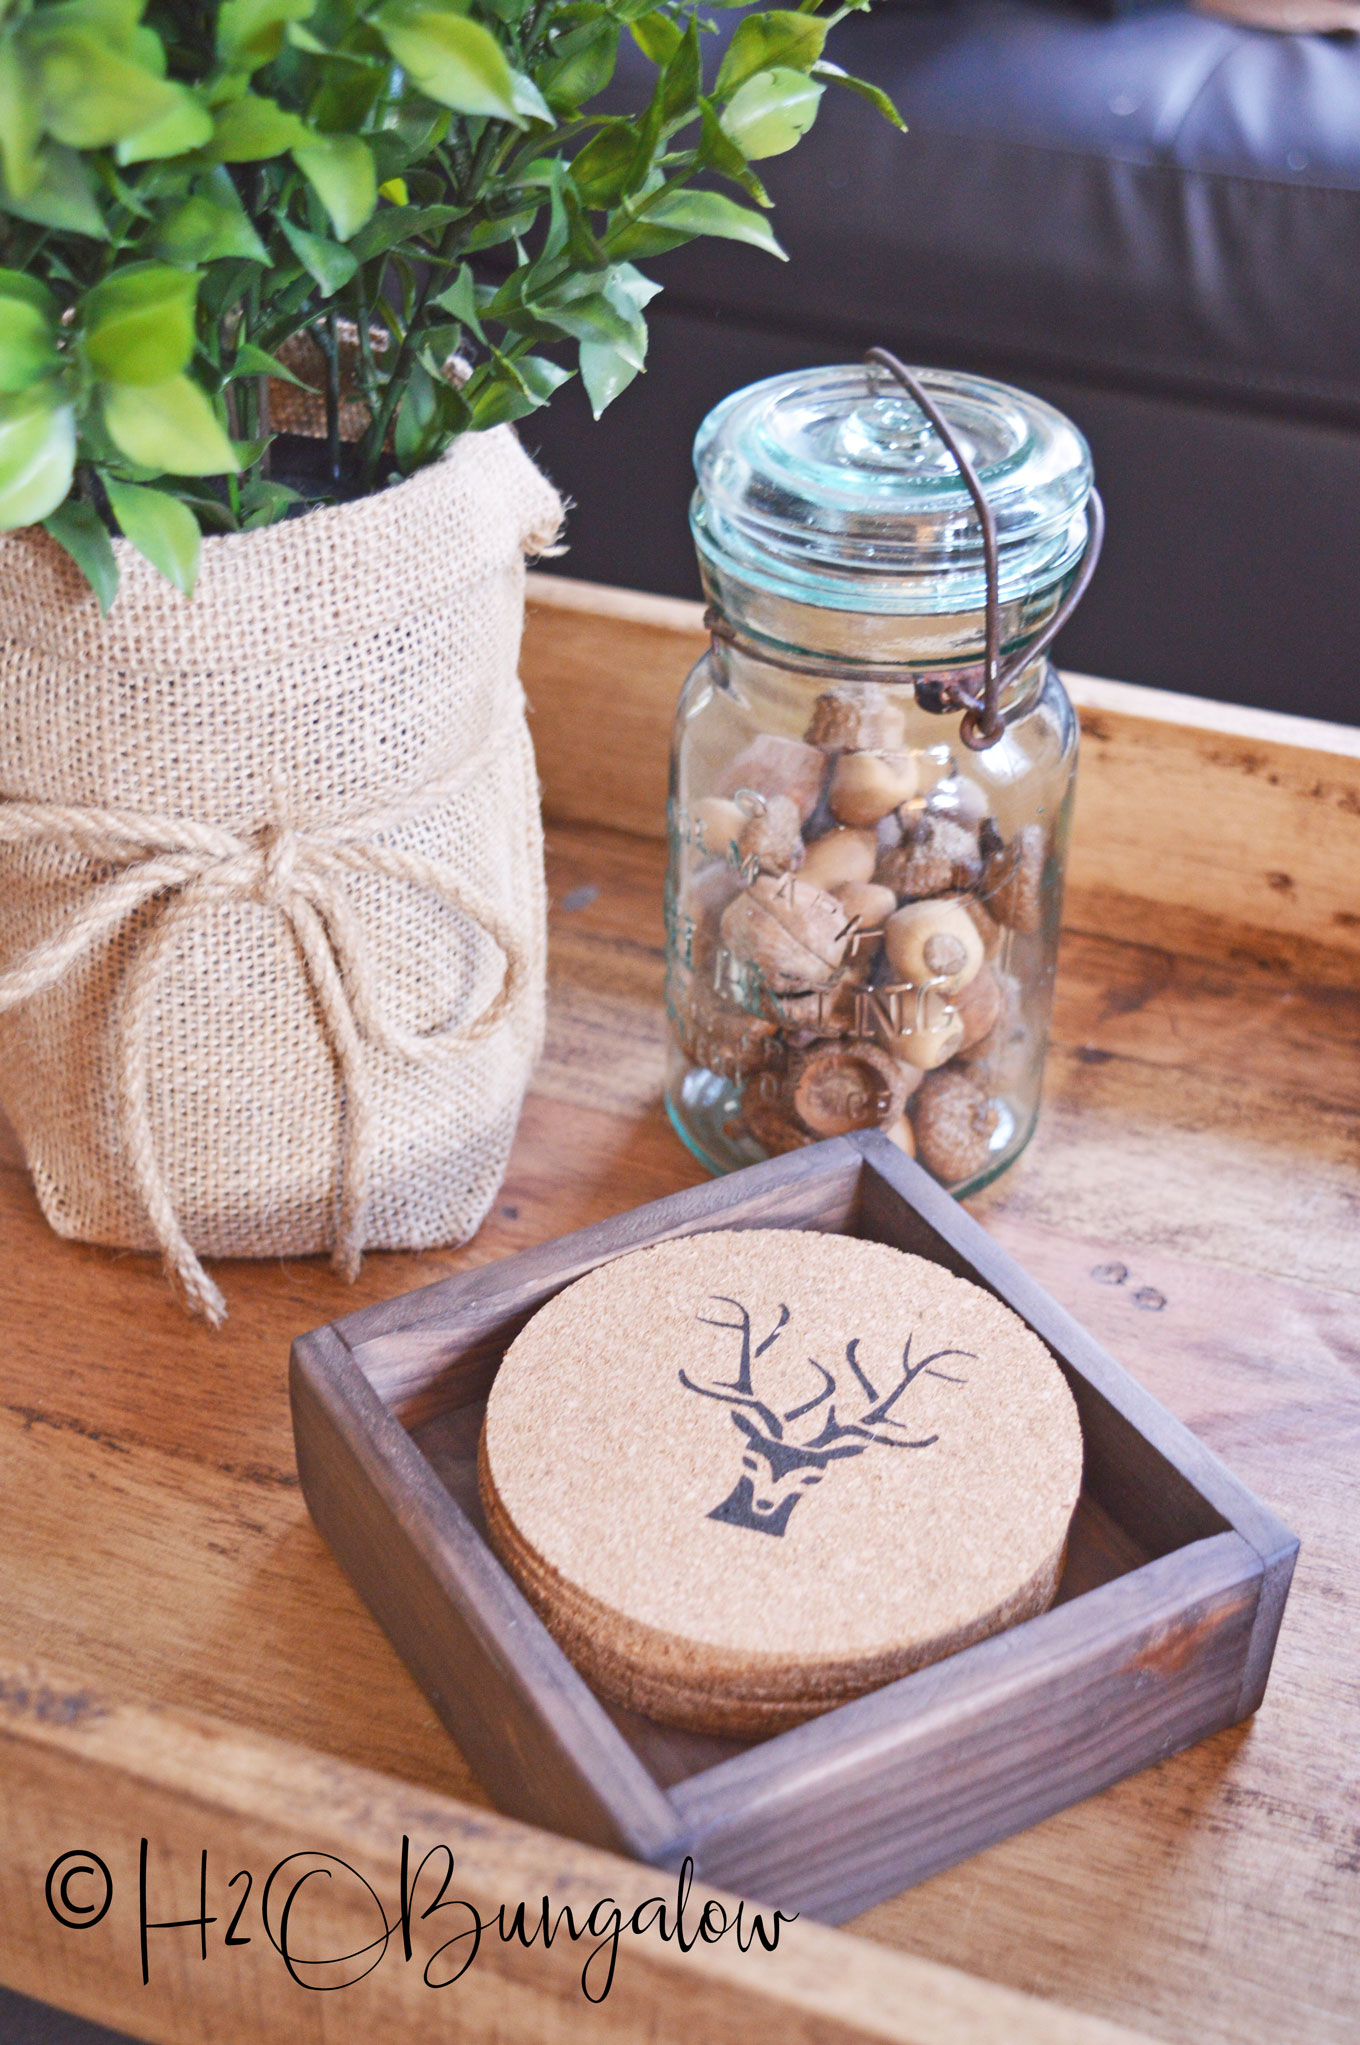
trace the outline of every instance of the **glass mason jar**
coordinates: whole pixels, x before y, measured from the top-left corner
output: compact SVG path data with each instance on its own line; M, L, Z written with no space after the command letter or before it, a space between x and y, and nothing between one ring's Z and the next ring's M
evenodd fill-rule
M709 1168L723 1171L833 1135L877 1125L957 1194L976 1190L1017 1157L1036 1123L1052 994L1077 741L1074 712L1044 649L1088 576L1100 541L1088 446L1066 417L1024 393L979 377L921 370L918 387L948 433L952 450L906 390L872 364L793 373L738 391L708 416L696 440L692 521L714 636L679 699L672 766L667 894L668 1110L681 1137ZM985 498L996 548L991 587L995 716L989 733L978 712L988 657L989 582L982 521L959 455Z

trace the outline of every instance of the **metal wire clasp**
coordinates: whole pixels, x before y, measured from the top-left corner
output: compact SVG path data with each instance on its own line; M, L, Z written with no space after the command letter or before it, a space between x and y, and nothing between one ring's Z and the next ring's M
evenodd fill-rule
M997 742L1005 728L999 705L1002 691L1018 674L1045 653L1082 598L1094 572L1103 542L1105 521L1102 501L1093 487L1088 498L1088 537L1076 577L1064 600L1038 636L1003 666L1000 654L1001 628L998 547L995 516L974 466L918 377L888 350L874 346L865 356L866 367L884 369L909 395L929 421L956 464L975 507L982 531L986 588L985 611L985 659L982 695L977 697L955 681L949 692L953 704L966 706L959 733L968 748L981 752Z

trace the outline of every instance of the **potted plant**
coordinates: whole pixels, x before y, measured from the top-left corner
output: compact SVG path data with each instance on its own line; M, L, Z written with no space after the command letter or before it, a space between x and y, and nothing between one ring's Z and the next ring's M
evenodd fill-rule
M779 255L754 163L796 144L830 81L889 104L823 58L832 13L747 12L704 62L712 24L688 0L13 0L0 20L0 848L0 1055L6 1096L50 1221L84 1240L159 1248L187 1303L216 1320L224 1307L198 1256L330 1249L351 1274L365 1244L415 1247L470 1235L495 1193L542 1026L544 940L536 787L516 678L525 556L551 543L562 508L509 429L578 372L597 414L645 366L649 260L700 234L727 236ZM600 108L625 34L655 72L644 105ZM313 407L319 443L278 435Z

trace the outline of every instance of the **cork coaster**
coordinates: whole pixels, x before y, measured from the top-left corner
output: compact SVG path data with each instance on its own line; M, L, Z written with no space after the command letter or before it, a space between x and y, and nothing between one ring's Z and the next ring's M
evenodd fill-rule
M923 1258L844 1236L786 1229L701 1233L618 1258L568 1287L535 1315L506 1353L489 1398L479 1453L480 1488L491 1538L503 1561L565 1651L604 1697L666 1723L733 1735L780 1730L1046 1609L1056 1589L1081 1478L1082 1442L1072 1394L1045 1346L996 1298Z

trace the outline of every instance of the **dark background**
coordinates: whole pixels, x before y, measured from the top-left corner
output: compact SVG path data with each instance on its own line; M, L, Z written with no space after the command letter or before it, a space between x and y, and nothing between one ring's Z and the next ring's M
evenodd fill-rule
M887 89L910 123L904 137L851 95L829 87L815 128L793 153L762 164L787 265L738 243L699 242L642 266L666 287L651 308L650 368L595 425L577 382L520 427L526 444L576 504L558 572L681 595L699 594L686 520L692 437L706 410L735 387L795 367L850 360L880 342L914 363L980 371L1030 388L1066 410L1089 437L1110 521L1103 566L1058 652L1067 666L1159 687L1344 721L1360 720L1360 624L1353 595L1360 503L1360 50L1354 37L1267 35L1169 6L1113 17L1070 0L956 0L946 6L880 6L835 28L827 55ZM613 92L637 99L651 73L627 57Z

